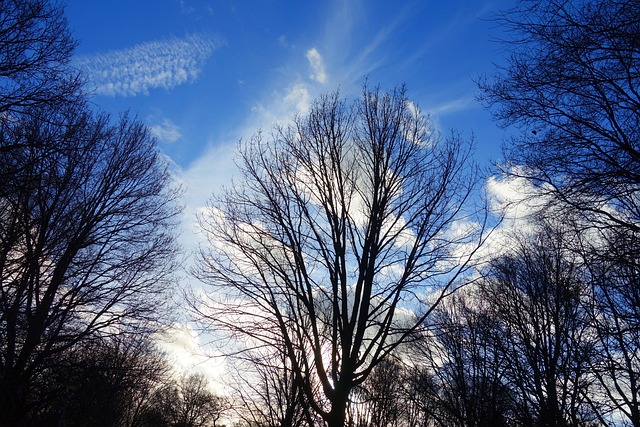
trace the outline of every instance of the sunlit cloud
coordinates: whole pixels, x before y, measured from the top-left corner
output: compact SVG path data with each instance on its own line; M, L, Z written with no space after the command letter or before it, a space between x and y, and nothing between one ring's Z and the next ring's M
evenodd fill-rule
M545 191L549 189L535 187L532 182L522 177L518 177L519 172L517 167L513 168L514 176L505 175L489 177L485 185L489 198L490 206L493 212L502 215L507 219L513 221L528 221L528 218L534 216L549 203L549 199Z
M426 146L430 145L433 134L433 129L435 126L431 121L430 116L424 114L421 108L414 102L408 100L404 102L407 110L411 115L413 120L406 125L404 130L406 138L416 144L422 146Z
M292 106L296 113L306 113L309 111L311 99L308 89L305 85L301 84L296 84L291 87L287 89L287 92L284 98L285 104L290 111Z
M485 192L491 216L501 219L496 228L491 231L489 237L481 248L476 254L476 259L486 261L505 254L511 247L511 240L515 232L524 235L531 235L536 231L535 216L548 204L549 199L542 189L536 187L527 179L503 174L489 177L485 182Z
M188 373L198 373L203 375L209 381L209 385L214 392L224 394L224 390L220 387L222 383L221 379L225 370L225 360L220 353L209 348L205 350L203 344L200 340L198 332L188 325L180 324L176 323L164 331L158 338L157 342L160 348L167 356L172 363L177 375Z
M310 76L311 79L321 84L326 83L327 77L324 62L322 57L316 48L310 48L306 53L306 57L309 63L312 72Z
M305 84L301 82L293 82L284 89L272 91L267 102L264 103L260 102L254 104L251 108L252 117L248 121L244 130L244 137L249 136L261 129L268 130L277 124L283 125L288 123L298 114L305 114L309 111L312 100L315 95L310 92L310 88Z
M151 133L159 142L168 143L173 143L179 140L182 136L180 129L174 122L167 118L163 118L163 119L159 121L153 120L151 124L148 126Z
M76 66L83 72L89 87L95 94L110 96L134 96L138 94L148 94L150 89L160 88L169 89L179 85L196 81L200 75L207 60L211 55L222 43L208 36L195 34L182 38L171 38L166 40L154 41L141 44L126 49L82 56L76 60Z

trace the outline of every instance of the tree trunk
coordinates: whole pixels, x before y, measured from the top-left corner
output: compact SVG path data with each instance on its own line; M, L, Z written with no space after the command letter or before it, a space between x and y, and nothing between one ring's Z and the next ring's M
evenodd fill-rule
M339 382L333 386L335 386L331 400L332 405L329 413L325 420L326 427L346 427L346 420L347 404L351 388L344 385L344 383Z
M326 427L345 427L346 417L346 399L339 399L333 402L331 410L328 416L325 420L326 424Z
M27 413L26 402L26 392L25 387L19 377L11 372L5 375L0 386L0 426L17 426L22 424Z

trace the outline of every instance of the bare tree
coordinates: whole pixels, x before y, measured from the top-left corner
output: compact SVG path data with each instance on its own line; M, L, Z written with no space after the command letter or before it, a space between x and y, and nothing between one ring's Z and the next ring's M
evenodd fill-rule
M70 62L76 43L71 37L61 2L41 0L7 0L0 3L0 195L0 424L11 422L23 424L57 398L38 388L68 354L74 354L86 340L153 328L166 299L174 255L173 232L176 193L169 187L170 176L152 138L139 121L123 116L116 124L106 115L94 114L87 107L77 72L71 69Z
M509 386L507 357L500 345L504 333L499 322L490 315L485 299L477 294L477 289L466 288L463 292L450 297L439 306L430 323L430 335L423 340L412 344L416 354L415 359L417 364L432 373L424 387L423 399L432 399L434 424L445 427L451 425L475 427L505 426L512 425L514 392Z
M482 99L494 109L495 117L505 125L516 125L525 132L513 140L508 152L507 173L525 177L554 196L554 205L559 202L588 216L593 225L621 227L635 234L639 231L640 215L638 192L640 188L640 44L640 8L635 0L585 0L575 1L553 0L520 0L517 7L500 16L498 22L510 31L505 46L510 54L507 64L493 80L481 82Z
M183 378L179 384L179 394L181 398L181 404L178 408L178 420L175 424L176 426L193 427L216 427L227 407L223 399L211 392L208 388L208 382L203 375L194 374Z
M403 416L407 421L407 426L424 427L431 427L437 424L438 401L434 397L434 393L437 388L434 376L430 369L417 363L416 366L408 367L403 378L404 385L403 389L404 411Z
M78 77L70 72L69 66L76 43L71 36L64 14L62 5L56 1L38 0L3 0L1 5L0 22L0 122L5 124L16 114L23 113L37 105L57 105L70 102L77 97L80 86Z
M403 365L397 361L388 359L382 361L374 368L364 384L355 388L352 393L349 410L347 415L348 425L356 427L397 427L406 425L404 399L403 378L405 374Z
M516 125L524 131L509 150L506 172L527 178L537 186L537 193L546 192L555 208L546 214L581 215L579 235L582 241L580 256L584 259L593 295L590 303L592 332L599 338L599 356L591 361L590 374L595 376L600 387L587 396L603 425L607 418L625 418L633 425L640 423L638 408L638 362L637 357L638 321L637 269L640 210L638 199L640 176L640 9L634 0L601 1L521 0L516 8L501 15L498 21L511 31L506 46L510 53L507 64L493 81L482 81L483 98L494 110L496 116L504 125Z
M614 241L603 243L600 239L594 246L593 239L583 237L581 252L587 255L585 265L588 270L593 291L593 298L590 305L591 325L598 340L590 366L590 371L597 379L598 388L588 396L595 410L603 424L615 425L616 420L625 419L632 426L640 426L640 269L637 256L628 255L637 251L640 245L626 233Z
M173 233L175 219L178 212L168 170L155 146L155 142L141 123L124 116L113 125L107 115L95 116L81 105L63 105L59 107L41 108L19 118L20 122L0 131L0 139L19 141L22 148L3 153L0 168L10 167L17 171L0 186L0 375L0 423L21 419L36 405L31 394L31 382L56 356L89 337L146 330L154 327L166 305L176 249Z
M166 358L147 336L119 335L88 340L56 357L47 367L41 376L31 380L37 396L38 406L32 419L36 425L64 424L66 426L107 426L132 427L141 425L144 415L149 409L153 393L170 378L171 368Z
M201 317L227 330L250 346L271 346L288 356L297 383L311 408L331 427L343 427L347 407L353 388L363 384L373 369L419 328L443 296L450 292L479 242L481 225L473 224L465 208L477 178L469 162L470 147L455 134L444 140L429 130L428 122L407 98L404 87L385 94L365 87L361 98L350 106L335 93L317 99L306 116L297 118L291 126L276 129L268 140L260 133L240 147L240 166L245 178L212 201L200 223L211 245L202 249L198 277L218 291L215 300L192 300Z
M201 374L183 375L177 382L171 382L164 387L156 391L153 397L153 405L148 412L147 423L151 426L192 427L217 427L224 414L230 407L226 400L211 391L207 379Z
M482 284L482 296L504 332L498 344L506 358L507 370L504 378L517 395L516 416L520 426L587 426L595 417L586 397L592 392L589 371L589 365L595 343L585 305L591 298L590 289L583 273L581 257L569 249L570 233L543 222L533 236L515 236L508 254L492 261Z
M21 127L21 115L30 114L40 108L83 103L80 80L76 72L72 72L69 65L76 43L71 37L61 4L55 1L39 0L5 0L0 6L0 127L4 136L0 141L0 154L23 149L24 139L8 136L13 132L20 133L20 129L12 130L14 126ZM25 166L24 162L13 164L9 160L19 154L13 152L11 156L3 156L3 162L0 171L0 182L10 181L15 174L20 173L20 168Z
M237 415L247 426L256 427L312 427L317 424L315 417L305 400L304 393L297 382L288 357L284 353L267 349L256 349L242 353L242 357L237 357L234 361L235 374L232 380L235 384L229 387L234 391L235 411Z

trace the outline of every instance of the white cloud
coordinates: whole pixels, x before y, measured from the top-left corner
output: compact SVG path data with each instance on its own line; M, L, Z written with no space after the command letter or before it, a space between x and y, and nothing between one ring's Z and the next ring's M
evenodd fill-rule
M175 323L169 328L158 338L157 342L160 348L166 353L168 358L173 362L173 366L178 375L186 373L200 373L209 381L209 385L213 391L223 395L226 391L221 387L225 370L225 359L222 354L206 346L201 343L198 332L188 325Z
M252 115L242 133L242 137L246 138L250 136L260 129L266 130L270 130L277 124L287 125L297 114L306 114L309 110L313 96L309 88L306 84L300 82L296 82L281 90L275 90L271 92L268 102L264 103L259 102L254 104L251 108Z
M289 88L288 89L286 94L284 97L285 104L289 107L293 107L296 113L308 113L310 106L310 96L309 92L307 88L304 84L296 84Z
M89 87L97 94L111 96L134 96L138 94L148 94L150 89L159 88L170 89L179 85L197 80L207 60L216 48L220 46L219 42L209 37L197 34L184 37L143 43L127 49L83 56L76 59L76 65L84 74L88 81Z
M210 146L207 151L187 168L178 170L175 178L177 184L182 186L184 192L183 199L185 206L183 213L182 230L180 234L180 244L189 251L197 250L199 244L203 242L204 237L198 224L196 214L204 208L214 192L219 192L222 188L231 184L232 177L238 172L234 162L236 144L232 141L226 141L217 145Z
M416 103L407 100L405 104L408 111L412 116L415 121L410 122L409 125L405 124L404 128L405 136L408 140L412 140L413 143L425 147L431 143L431 138L434 130L430 127L435 127L430 120L430 117L424 115L420 107Z
M249 140L258 131L262 129L266 131L265 137L275 124L288 124L296 114L305 114L309 109L312 95L303 83L294 83L280 91L276 90L271 92L268 102L255 104L251 109L252 114L248 117L246 123L231 134L218 141L210 141L208 147L201 156L186 168L179 168L176 172L176 181L185 191L183 198L185 205L183 227L181 235L181 243L185 248L196 249L203 238L196 220L196 213L200 212L214 193L231 184L232 177L237 174L238 170L234 162L238 140Z
M152 135L160 142L169 143L173 143L179 140L182 136L180 132L180 129L174 122L167 118L163 118L160 122L156 121L149 125L149 129Z
M310 48L306 53L306 57L308 61L312 71L310 78L315 81L322 84L326 83L327 77L323 58L322 57L316 48Z
M490 236L480 250L476 254L476 259L485 261L502 255L511 248L512 237L514 232L524 235L528 235L534 233L536 229L533 218L548 204L549 200L542 189L536 187L529 181L524 178L506 175L490 176L485 183L485 190L491 213L502 220L491 232Z
M549 200L544 194L544 189L537 188L528 180L521 177L517 177L517 170L515 170L516 176L492 176L487 180L486 187L492 211L500 214L510 221L526 221L546 206Z

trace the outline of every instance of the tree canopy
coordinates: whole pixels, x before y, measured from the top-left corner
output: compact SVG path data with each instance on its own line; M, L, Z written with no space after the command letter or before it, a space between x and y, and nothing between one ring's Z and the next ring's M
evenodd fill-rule
M89 341L126 333L146 334L159 326L170 294L177 250L174 233L179 206L167 165L157 149L154 138L140 121L124 113L118 120L89 108L76 76L67 66L76 43L70 36L61 5L38 0L10 1L3 2L0 14L0 216L0 424L35 422L39 410L48 404L43 396L55 394L53 389L46 394L35 385L64 355Z
M417 331L439 300L452 290L478 244L482 225L468 226L474 220L466 204L478 177L470 161L471 145L454 134L447 139L431 132L427 118L409 101L403 86L387 93L364 86L362 96L350 105L335 92L317 99L307 115L299 117L289 126L276 128L269 139L260 134L241 145L240 164L244 179L214 199L200 222L211 245L202 249L198 276L221 295L216 301L192 301L199 313L239 338L244 337L254 346L267 346L285 355L310 407L330 426L343 426L350 392L365 381L375 367Z

